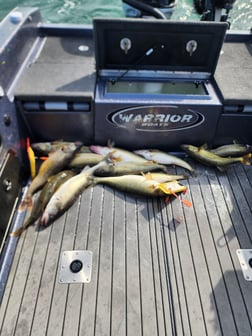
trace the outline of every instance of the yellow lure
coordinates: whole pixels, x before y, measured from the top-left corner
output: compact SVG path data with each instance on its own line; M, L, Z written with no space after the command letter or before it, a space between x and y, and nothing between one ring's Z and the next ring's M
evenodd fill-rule
M30 167L30 171L32 179L36 176L36 164L35 155L33 150L30 145L30 140L28 137L26 140L26 148L29 161Z

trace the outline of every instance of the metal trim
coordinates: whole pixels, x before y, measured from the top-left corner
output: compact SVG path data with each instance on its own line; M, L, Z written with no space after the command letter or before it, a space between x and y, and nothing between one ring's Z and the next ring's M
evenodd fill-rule
M237 249L236 253L238 257L245 280L250 281L252 281L252 249Z

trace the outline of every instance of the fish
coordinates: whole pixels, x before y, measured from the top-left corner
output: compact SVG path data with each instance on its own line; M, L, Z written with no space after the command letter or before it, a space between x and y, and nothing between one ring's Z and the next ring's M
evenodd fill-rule
M166 172L166 166L155 163L146 160L143 162L117 161L113 163L106 166L100 168L96 170L95 175L100 176L118 176L132 174L136 174L145 173L153 171L162 171Z
M49 156L47 160L43 161L36 176L31 182L28 189L25 197L23 201L23 206L30 204L33 194L37 191L42 188L47 181L49 177L57 173L63 169L72 158L74 154L81 144L79 143L71 143L71 144L63 146Z
M139 175L122 175L124 176L108 177L94 177L93 180L94 185L99 184L105 184L111 187L119 190L124 192L133 193L139 195L157 197L171 195L174 193L178 193L186 191L187 188L183 185L176 181L173 181L161 183L147 176Z
M143 158L129 151L122 149L109 146L105 146L91 145L90 148L91 151L95 153L103 155L108 155L106 154L111 153L114 160L121 161L127 162L125 161L134 162L138 162L142 163L147 161Z
M205 165L217 167L220 170L224 170L222 169L226 168L232 164L239 162L242 163L246 165L250 165L250 159L251 155L247 155L240 157L222 157L206 149L204 145L200 147L195 146L186 144L182 144L181 147L188 155Z
M160 164L169 165L176 165L184 168L188 170L192 173L194 170L189 163L175 156L159 150L153 149L138 149L140 150L136 150L133 152L144 157L145 159L157 162Z
M33 143L31 144L31 148L34 150L37 155L41 155L46 156L53 152L54 152L64 146L70 146L75 144L74 142L70 142L61 140L56 140L58 141L48 142L39 142ZM90 151L89 146L81 145L78 150L78 152L85 153L91 152Z
M74 176L61 185L51 198L46 207L42 215L40 223L42 226L46 226L50 223L56 218L68 209L75 201L80 194L88 187L93 183L93 175L96 170L97 169L102 166L108 164L108 159L106 156L103 160L96 165L92 167L86 168L86 167L78 174Z
M209 150L213 153L220 156L225 157L236 157L243 156L247 154L252 153L252 146L250 145L246 145L235 143L232 144L220 146L216 148Z
M69 168L83 168L86 166L92 166L96 164L104 159L104 155L94 153L88 152L90 153L81 153L77 152L71 160L68 165Z
M15 231L10 233L10 236L16 237L21 235L24 230L25 230L37 220L41 215L49 201L52 196L60 186L61 185L69 179L74 176L74 172L70 170L64 170L55 175L49 177L48 181L44 186L36 202L32 208L31 212L29 216L21 227Z

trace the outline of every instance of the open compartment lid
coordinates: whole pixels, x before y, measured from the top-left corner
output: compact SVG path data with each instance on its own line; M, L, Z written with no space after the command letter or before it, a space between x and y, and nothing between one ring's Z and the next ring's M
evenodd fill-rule
M94 22L95 55L96 61L96 67L98 74L102 70L141 70L168 71L176 73L204 73L209 77L213 75L215 70L222 45L227 27L227 23L221 22L179 22L160 20L138 19L107 19L96 18Z

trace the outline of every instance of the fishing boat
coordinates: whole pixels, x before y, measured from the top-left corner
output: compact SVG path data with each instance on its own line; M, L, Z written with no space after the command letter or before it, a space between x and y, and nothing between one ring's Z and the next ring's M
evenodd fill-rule
M17 7L6 16L0 25L0 181L1 248L0 267L0 332L1 336L18 335L117 335L201 335L252 335L252 167L234 163L225 172L198 163L181 151L181 144L206 145L212 148L233 143L252 144L252 31L232 31L227 21L233 1L225 1L215 7L208 1L196 1L195 5L203 18L198 22L168 21L175 6L173 1L132 1L126 0L126 11L133 14L127 18L95 18L92 25L57 24L43 23L38 8ZM82 193L72 207L48 227L31 226L19 237L9 235L22 225L28 213L20 206L30 182L29 165L25 146L27 137L32 142L48 142L62 139L66 141L80 141L86 145L107 145L108 140L113 141L116 146L129 150L153 148L178 154L192 165L197 174L184 181L188 191L186 196L193 205L188 209L177 198L167 203L162 198L139 197L101 185L92 186ZM170 167L170 172L183 173L182 167Z

